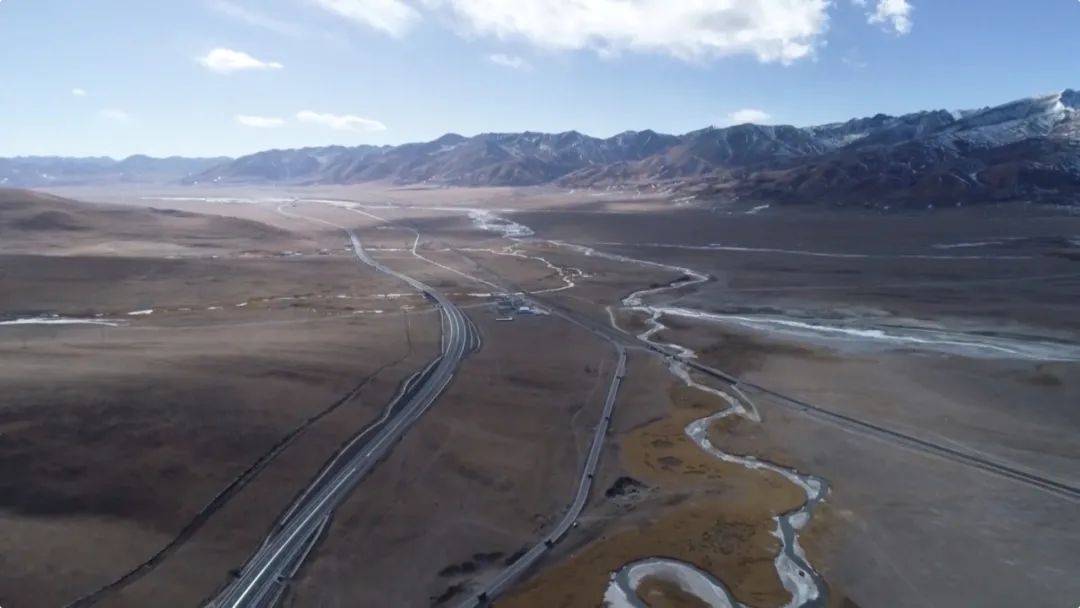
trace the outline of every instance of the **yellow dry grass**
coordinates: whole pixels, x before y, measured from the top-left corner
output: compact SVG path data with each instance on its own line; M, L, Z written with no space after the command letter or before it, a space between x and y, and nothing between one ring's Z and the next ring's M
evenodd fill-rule
M754 606L781 606L790 598L778 580L773 562L780 543L773 535L775 515L800 505L805 497L799 489L780 476L766 471L752 471L716 460L689 440L683 430L689 422L722 409L727 404L711 395L679 385L669 389L670 415L625 434L619 442L621 463L626 472L656 489L657 508L642 517L627 518L596 539L524 584L518 591L499 602L500 608L553 608L594 607L599 605L611 573L629 562L651 556L662 556L692 563L724 582L741 602ZM676 587L655 579L642 587L643 597L653 606L694 606Z

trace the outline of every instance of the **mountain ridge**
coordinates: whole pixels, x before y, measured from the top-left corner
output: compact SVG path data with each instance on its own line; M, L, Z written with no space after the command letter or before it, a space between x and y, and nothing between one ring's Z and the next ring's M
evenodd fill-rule
M189 157L173 156L157 158L141 154L135 154L119 160L104 156L80 157L45 156L21 156L0 158L0 187L37 187L57 185L80 185L90 183L132 183L175 182L233 160L228 157Z
M526 186L548 184L581 188L633 188L662 184L673 190L720 197L796 203L822 201L844 204L951 204L1016 199L1076 203L1080 198L1080 91L1067 90L964 111L930 110L894 116L882 114L807 127L745 123L723 127L711 126L677 136L646 129L597 138L574 131L559 132L483 133L469 137L450 132L432 141L390 145L330 146L266 150L234 159L218 158L199 159L132 157L120 161L99 157L73 160L47 156L0 160L0 185L31 186L83 181L176 182L193 185L342 184L376 181L467 186Z

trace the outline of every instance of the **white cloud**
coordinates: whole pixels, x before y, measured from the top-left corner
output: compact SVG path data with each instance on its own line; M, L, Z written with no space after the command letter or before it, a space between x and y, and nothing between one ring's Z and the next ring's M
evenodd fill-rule
M229 0L208 0L208 5L214 10L222 14L252 26L288 36L299 37L305 35L306 31L296 25L247 8Z
M252 115L246 115L240 114L235 116L236 122L245 126L259 128L273 128L281 126L285 123L284 119L277 117L268 117Z
M570 50L590 49L607 56L626 51L660 53L686 60L697 61L726 56L748 54L763 62L790 63L812 55L828 27L829 0L514 0L423 0L426 6L446 7L469 33L524 40L547 49Z
M393 36L401 36L420 18L420 14L412 7L400 0L311 0L316 4L325 9L355 22L380 30Z
M745 108L730 113L727 117L730 125L749 123L762 124L770 119L771 115L762 110L753 108Z
M520 40L548 50L590 50L605 58L627 52L654 53L696 62L737 55L749 55L763 62L789 64L812 56L824 44L829 25L829 12L836 4L836 0L314 0L306 0L337 15L395 36L402 36L427 15L454 21L461 35ZM867 21L901 36L912 30L914 8L909 0L849 0L866 12ZM498 54L487 57L492 63L516 69L529 67L520 57ZM264 19L244 9L226 8L229 13L256 23ZM231 0L209 0L232 5Z
M308 110L296 113L297 120L301 122L317 124L337 130L357 132L377 132L386 130L386 126L377 120L351 115L338 115L326 113L320 113Z
M107 108L100 110L99 115L105 119L117 123L128 123L131 119L131 115L122 110L114 108Z
M72 88L71 91L71 95L77 97L83 97L87 96L87 91L81 88Z
M913 7L907 0L878 0L874 11L868 14L868 22L872 24L879 24L887 29L891 29L898 35L904 35L910 33L913 25L912 19Z
M225 48L215 48L205 56L197 59L201 64L213 71L225 74L242 70L256 70L279 69L284 67L281 63L263 61L243 52Z
M488 61L496 65L518 70L527 70L531 68L531 66L527 61L520 57L498 53L492 54L487 57Z

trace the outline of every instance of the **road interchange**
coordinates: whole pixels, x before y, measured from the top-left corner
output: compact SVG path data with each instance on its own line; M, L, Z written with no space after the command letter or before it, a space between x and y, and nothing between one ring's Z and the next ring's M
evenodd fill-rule
M359 238L352 229L320 219L288 212L282 204L277 210L287 216L345 229L359 260L381 272L404 281L438 306L442 314L443 332L442 355L403 384L401 392L377 423L352 439L285 513L270 536L233 582L208 605L215 607L274 606L280 598L288 581L300 566L327 524L333 509L324 507L337 493L348 494L342 487L348 482L353 486L383 456L382 431L373 440L379 453L372 454L364 438L393 415L394 429L400 420L406 427L422 414L449 382L452 372L444 378L442 370L452 370L468 350L479 348L479 333L468 319L443 295L420 281L387 267L367 254ZM612 417L620 385L626 373L627 353L621 337L558 309L552 309L557 317L584 328L612 345L617 355L617 363L608 388L600 419L595 427L573 499L554 526L533 546L462 602L460 607L484 606L506 590L540 560L575 526L588 501ZM395 406L417 387L436 387L424 406L414 413L394 415ZM492 283L435 262L417 253L421 233L412 229L417 234L411 252L417 258L475 281L480 281L503 292L515 293L535 305L528 292ZM351 481L355 466L344 467L355 458L346 455L358 449L362 452L361 465L366 468ZM387 219L360 209L345 207L351 211L391 224ZM458 350L458 340L463 340L464 351Z

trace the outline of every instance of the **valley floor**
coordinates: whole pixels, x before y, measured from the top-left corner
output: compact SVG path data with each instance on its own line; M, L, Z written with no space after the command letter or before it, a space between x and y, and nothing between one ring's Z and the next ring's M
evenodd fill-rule
M460 605L554 526L573 496L616 361L613 342L628 347L629 363L590 498L577 525L495 604L501 606L702 606L730 600L748 606L1054 606L1076 601L1080 543L1080 408L1080 216L1046 207L1002 207L897 215L809 208L723 206L651 196L541 189L428 189L369 187L158 191L69 189L55 194L112 207L7 192L0 202L0 463L0 606L199 605L230 579L290 502L343 442L378 417L401 383L439 351L439 323L432 305L396 280L356 264L337 225L352 226L377 261L437 288L464 310L483 334L482 350L468 358L447 391L345 503L285 593L284 605ZM520 292L533 309L500 322L493 293Z

